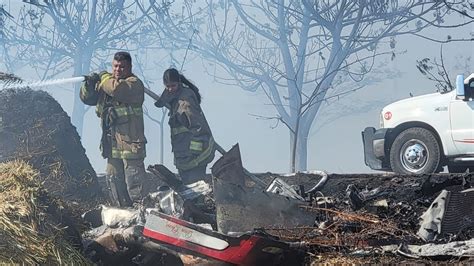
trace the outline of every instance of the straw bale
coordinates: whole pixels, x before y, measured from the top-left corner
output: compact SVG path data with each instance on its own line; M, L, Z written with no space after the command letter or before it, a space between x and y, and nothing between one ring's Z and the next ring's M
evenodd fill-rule
M37 264L60 265L86 265L90 264L73 245L80 246L80 237L74 226L68 219L69 213L60 201L49 196L38 180L39 172L23 161L13 161L0 164L0 264L22 264L33 265Z

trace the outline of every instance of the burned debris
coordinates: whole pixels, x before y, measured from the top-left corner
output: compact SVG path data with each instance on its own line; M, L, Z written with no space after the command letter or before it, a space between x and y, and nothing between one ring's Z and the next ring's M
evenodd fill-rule
M203 181L185 186L166 167L158 165L149 167L150 172L160 179L168 181L167 190L161 188L157 191L174 191L170 193L145 197L141 209L131 210L103 208L95 216L101 220L101 226L86 233L86 238L92 244L85 248L93 254L100 254L106 246L109 253L114 251L117 257L117 238L126 247L141 246L135 253L135 258L142 256L142 251L151 249L158 253L167 253L186 261L191 256L205 261L205 265L212 264L263 265L301 265L305 259L304 244L284 241L274 235L268 233L262 228L276 226L311 226L314 221L313 215L303 208L304 202L295 200L282 195L266 192L264 187L258 187L243 171L238 146L236 146L215 163L212 184L212 197L208 198L210 192ZM232 172L234 179L219 181L215 179L230 177ZM99 262L103 262L103 258L99 258ZM111 245L109 239L114 239ZM169 253L167 249L174 251Z
M219 231L226 234L232 232L244 232L249 231L255 228L268 227L274 225L289 227L304 226L308 226L314 224L314 217L301 208L302 201L289 197L265 191L265 187L260 187L258 183L254 182L243 170L240 154L239 147L236 145L213 165L212 172L217 221Z
M433 241L440 238L444 238L452 236L460 236L467 229L474 227L474 206L472 203L474 200L474 189L470 188L459 192L455 191L442 190L427 210L421 217L421 224L417 233L424 241Z
M221 263L244 265L259 265L263 263L275 265L302 265L314 262L359 263L394 262L402 260L409 262L421 262L425 259L461 259L470 257L472 224L465 222L454 226L461 231L444 230L429 244L416 233L424 224L419 222L423 213L427 212L438 194L443 197L444 190L457 191L470 187L470 174L450 175L451 186L438 186L438 181L431 176L369 175L335 175L322 172L318 174L298 174L294 176L282 176L268 173L256 176L268 187L263 187L244 172L237 145L214 164L211 178L212 192L201 188L207 200L197 197L184 199L192 190L186 189L175 175L162 165L151 166L148 170L157 178L169 184L168 188L176 192L175 197L183 199L172 201L175 207L171 208L169 198L166 205L150 204L151 199L147 199L149 208L140 209L141 220L124 232L135 232L135 239L142 239L139 250L145 250L144 245L158 245L172 251L158 250L183 261L190 258L205 260L206 266ZM473 212L464 208L462 221L468 221ZM452 241L458 241L459 249L450 249ZM468 191L448 192L465 196ZM175 214L169 213L170 209L183 210ZM305 187L317 189L305 194ZM357 208L353 202L357 197ZM185 201L192 203L186 207ZM195 219L201 216L207 219ZM130 238L115 236L120 239Z

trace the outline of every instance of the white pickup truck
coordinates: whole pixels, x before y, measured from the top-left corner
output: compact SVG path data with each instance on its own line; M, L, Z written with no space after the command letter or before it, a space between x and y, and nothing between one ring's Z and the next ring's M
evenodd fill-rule
M456 81L456 89L446 93L434 93L406 99L389 104L382 109L380 117L380 130L368 126L362 133L365 162L369 167L375 170L390 171L403 174L422 174L439 172L443 171L443 167L447 166L449 172L456 173L470 171L474 173L474 73L464 80L463 75L458 75Z

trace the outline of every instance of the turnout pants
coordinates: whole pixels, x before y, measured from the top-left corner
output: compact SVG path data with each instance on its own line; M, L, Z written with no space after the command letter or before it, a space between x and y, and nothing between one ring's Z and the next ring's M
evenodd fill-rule
M180 176L183 183L187 185L187 184L191 184L199 181L204 179L206 175L206 170L207 164L203 164L205 165L199 165L196 167L186 171L183 171L178 169L179 176Z
M142 196L141 195L142 187L141 180L146 176L143 159L124 159L108 158L107 161L106 176L107 184L113 204L122 207L131 207L133 203L141 200Z

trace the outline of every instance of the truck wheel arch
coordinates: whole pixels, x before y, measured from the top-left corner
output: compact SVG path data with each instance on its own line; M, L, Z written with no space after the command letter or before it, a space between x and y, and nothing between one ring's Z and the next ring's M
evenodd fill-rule
M393 142L398 135L405 130L409 128L418 127L420 127L428 130L432 132L434 135L439 145L441 157L440 164L444 166L446 163L446 159L444 151L445 148L443 143L438 133L433 127L426 123L417 121L414 121L410 122L406 122L399 125L391 130L386 139L385 145L386 153L386 154L390 154L390 152Z

